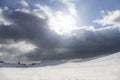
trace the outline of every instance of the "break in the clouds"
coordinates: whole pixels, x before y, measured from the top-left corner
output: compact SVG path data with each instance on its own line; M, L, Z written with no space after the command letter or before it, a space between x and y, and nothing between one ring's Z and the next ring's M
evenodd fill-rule
M113 11L108 11L107 13L108 15L103 16L103 19L95 20L96 23L97 21L97 23L102 25L105 26L111 25L114 26L120 26L120 10L117 10Z
M26 0L21 0L17 2L12 6L12 5L9 1L4 3L1 3L5 1L4 0L0 1L0 5L5 5L0 7L0 58L1 60L18 61L25 61L50 60L54 60L58 59L59 60L77 58L81 58L97 56L98 55L109 54L120 51L120 23L119 25L120 19L120 12L119 8L115 8L117 9L111 11L107 10L106 9L106 14L102 14L101 18L96 18L92 20L90 25L86 24L86 26L81 26L82 23L80 14L79 9L77 5L75 5L79 3L79 0L58 0L60 1L52 0L47 2L41 1L43 0L38 0L38 2L35 2L31 0L30 1ZM19 4L20 8L15 6L15 4ZM101 9L98 13L100 14ZM59 4L57 5L54 4ZM88 6L90 5L85 5Z

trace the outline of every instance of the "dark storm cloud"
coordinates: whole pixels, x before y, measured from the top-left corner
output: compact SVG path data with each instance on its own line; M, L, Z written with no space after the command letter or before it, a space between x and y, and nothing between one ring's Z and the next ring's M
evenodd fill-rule
M14 24L8 25L0 25L0 44L11 44L11 45L13 44L9 41L13 40L14 42L25 41L32 42L30 43L34 44L40 48L42 49L38 51L40 52L37 51L39 50L37 50L34 52L30 52L32 53L30 54L28 52L29 56L25 55L23 56L25 56L31 59L30 56L31 55L33 56L32 58L34 58L34 56L35 55L36 59L38 59L37 56L45 57L44 56L47 58L47 56L41 54L43 54L43 49L46 53L47 50L52 49L59 47L60 41L60 37L54 32L50 30L47 24L47 19L38 18L38 17L31 13L27 13L19 11L13 11L9 13L4 12L4 17L8 20L12 22ZM14 51L16 53L13 48L12 50L10 47L9 52L7 48L1 48L0 52L1 51L4 51L10 53L11 56ZM22 56L24 55L19 55L20 58L24 57ZM17 51L21 52L18 50L17 50ZM16 54L17 57L18 54ZM33 53L34 53L35 53L34 55ZM49 52L48 54L50 54ZM41 59L40 57L39 59Z
M52 50L48 50L41 52L44 54L39 54L40 51L38 49L37 53L35 52L33 52L37 54L27 54L26 57L27 55L30 59L34 60L39 59L43 60L54 59L64 59L81 58L93 57L95 56L107 54L111 54L117 52L119 52L120 50L120 45L118 44L120 44L119 40L120 42L120 37L119 33L120 35L119 27L114 27L110 26L112 27L97 30L95 31L91 30L87 30L85 29L76 31L77 35L78 36L73 36L68 38L62 39L64 40L60 39L62 40L64 44L62 44L61 48L57 48L55 49L53 48ZM81 34L82 32L84 36L82 37L81 38Z
M5 17L10 20L10 21L14 23L14 24L6 26L4 25L0 25L0 38L5 38L6 40L8 39L12 39L16 41L17 40L26 40L30 41L35 44L39 46L41 45L42 48L50 48L50 46L52 47L51 45L58 41L59 40L54 41L54 37L56 40L57 35L53 32L49 30L49 28L47 24L47 19L41 19L34 15L29 13L26 13L18 11L14 11L9 14L6 14ZM49 43L46 43L47 42Z
M20 41L27 41L38 46L38 50L37 48L36 50L23 55L23 54L18 57L25 57L29 59L30 60L38 60L57 59L63 59L76 58L80 58L93 56L105 54L112 53L120 51L120 34L119 27L112 27L112 26L107 28L99 29L92 30L91 28L90 30L86 29L88 28L75 30L76 36L72 36L68 37L61 36L56 33L50 29L47 23L47 18L45 19L39 18L35 15L31 13L27 13L19 11L12 11L12 12L4 14L5 18L6 18L12 22L14 24L8 25L0 25L0 44L6 43L7 45L9 41L9 40ZM1 52L1 48L0 50ZM12 55L11 53L10 55Z
M85 36L77 38L75 37L71 39L71 44L70 44L67 46L69 50L69 52L76 53L80 56L86 57L91 56L106 54L108 54L118 52L120 51L120 37L119 33L120 35L119 27L112 27L111 25L111 27L104 29L94 31L92 30L82 30L78 32L79 35L77 36L81 35L81 32L85 33L83 35Z

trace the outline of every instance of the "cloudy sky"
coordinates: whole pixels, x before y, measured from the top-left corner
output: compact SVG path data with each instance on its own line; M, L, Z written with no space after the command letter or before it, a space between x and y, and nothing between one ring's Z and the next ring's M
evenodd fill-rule
M60 60L76 58L83 58L97 56L99 55L115 53L120 51L120 0L88 0L36 0L0 0L0 60L9 61L29 61L50 60Z

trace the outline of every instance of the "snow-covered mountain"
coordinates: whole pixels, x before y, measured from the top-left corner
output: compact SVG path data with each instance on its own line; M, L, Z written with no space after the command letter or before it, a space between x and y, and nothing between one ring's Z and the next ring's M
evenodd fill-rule
M94 59L89 59L89 61L82 61L78 60L70 62L62 63L63 64L58 63L58 65L50 65L58 62L47 62L36 66L39 66L46 65L48 66L39 67L23 68L0 68L0 80L120 80L120 53L114 53L116 54L109 55L107 56Z

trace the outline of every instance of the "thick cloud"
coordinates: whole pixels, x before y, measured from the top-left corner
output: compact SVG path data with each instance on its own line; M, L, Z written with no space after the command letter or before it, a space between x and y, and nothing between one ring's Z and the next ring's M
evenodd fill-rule
M84 56L82 55L87 56L85 55L90 56L100 55L103 54L112 53L116 52L120 50L120 46L117 44L120 44L120 37L119 33L120 35L119 27L115 27L109 26L111 27L107 27L102 29L103 28L97 29L88 29L91 27L84 28L86 29L78 30L77 35L78 36L76 36L73 38L72 38L70 43L72 44L68 45L68 46L70 50L70 52L77 53L81 56ZM79 54L79 53L83 53L81 54Z
M6 18L6 19L11 21L14 24L7 25L3 25L5 24L0 25L0 43L3 44L9 44L13 45L13 43L11 43L11 40L17 43L17 42L26 41L27 41L39 47L40 48L45 49L47 50L52 49L56 47L60 47L57 45L61 42L59 42L59 38L57 34L49 29L49 28L47 24L47 19L38 18L38 17L31 13L27 13L19 11L13 11L9 13L4 12L4 18ZM4 50L5 52L5 47ZM13 50L12 48L11 50ZM7 48L6 49L7 51Z
M18 60L22 61L27 60L27 61L29 60L25 57L27 56L23 56L26 54L33 51L38 47L36 46L35 45L25 41L15 42L11 40L11 42L9 39L9 43L5 44L6 43L0 44L0 57L1 55L0 59L2 59L6 61L20 61Z
M35 52L31 54L29 54L25 55L29 57L29 59L33 60L37 60L42 59L40 60L56 59L63 59L80 58L90 57L106 54L111 54L117 52L119 52L120 50L120 45L119 47L120 41L119 43L120 39L120 37L119 33L120 35L119 27L114 27L114 28L110 26L110 27L105 28L101 29L88 29L92 27L87 27L86 29L86 27L82 29L77 31L76 29L75 31L76 35L74 36L68 37L70 38L61 39L63 44L60 47L62 48L57 48L57 47L50 50L46 50L44 51L43 49L42 53L40 49L39 48L36 53L36 50ZM40 51L42 54L39 54Z
M18 10L16 11L9 11L9 10L2 13L1 12L0 14L2 14L3 22L8 21L10 21L11 24L6 25L4 24L0 24L0 58L4 60L8 59L9 60L34 60L44 60L62 59L81 58L95 56L104 54L108 54L120 51L120 33L119 29L120 30L119 26L111 25L112 26L107 26L103 28L96 28L92 26L90 26L78 27L72 30L69 36L65 35L60 35L51 29L49 23L50 18L50 13L47 14L48 11L45 12L47 17L38 17L42 14L38 14L40 15L34 13L34 10L29 10L26 12ZM117 23L119 21L118 17L117 19ZM42 10L41 13L43 13ZM30 50L29 48L30 46Z
M38 43L43 44L44 47L49 47L49 45L47 46L46 42L49 41L51 43L56 41L53 41L56 36L57 38L57 36L54 32L50 31L48 26L47 24L47 20L45 19L38 18L38 17L32 14L28 13L26 13L18 11L14 11L9 14L4 15L11 21L15 24L11 25L9 25L7 26L1 25L1 30L0 28L1 33L1 35L0 33L1 38L5 38L17 40L27 40L32 42L39 46L40 45L36 43L40 42Z

